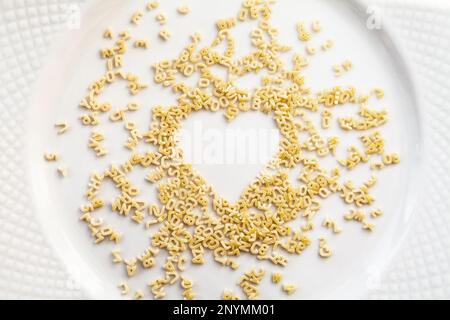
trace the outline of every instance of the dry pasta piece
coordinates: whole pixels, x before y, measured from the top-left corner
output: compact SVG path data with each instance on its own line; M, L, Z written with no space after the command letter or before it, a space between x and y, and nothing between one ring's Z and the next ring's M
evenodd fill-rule
M140 48L147 49L149 48L149 45L147 41L142 39L137 39L139 40L136 40L134 45L136 48Z
M58 161L59 159L59 154L55 153L45 153L44 155L44 159L47 161L51 162Z
M353 65L352 61L348 60L345 60L342 64L342 66L345 71L349 71L353 66Z
M224 290L222 295L222 299L225 300L239 300L241 299L237 296L233 294L233 292L226 290Z
M140 290L137 290L134 295L134 297L133 295L134 300L140 300L144 297L144 293Z
M298 38L302 41L304 41L305 42L310 40L311 38L311 33L308 31L307 31L305 26L304 23L300 22L297 25Z
M189 6L185 5L182 5L177 8L178 13L183 14L181 15L186 15L190 13L191 10Z
M372 163L370 166L371 170L380 170L384 168L385 166L383 162L374 162L376 163Z
M155 17L156 21L161 25L163 25L167 23L167 17L165 13L158 13Z
M159 223L159 221L157 220L149 220L148 222L147 220L145 224L147 229L154 225Z
M112 39L113 37L113 33L112 28L107 28L109 29L106 29L103 35L104 38L107 39Z
M351 145L348 149L349 154L346 159L340 160L339 159L338 163L350 170L354 169L357 165L363 163L367 163L369 160L369 156L362 152L356 147Z
M224 19L220 20L216 23L217 29L220 31L233 28L236 24L236 19L234 18L227 18L229 19Z
M187 300L195 300L196 295L195 294L192 289L187 289L185 290L184 290L182 294L186 301Z
M121 40L125 41L129 41L127 40L131 39L131 35L129 30L126 30L119 32L119 36ZM121 42L122 44L124 43L122 42ZM124 53L123 51L122 53Z
M333 70L336 77L340 77L344 72L344 71L343 67L339 64L335 64L334 66L333 64Z
M136 275L137 271L137 259L134 259L130 260L125 260L126 270L128 277L132 277Z
M244 274L240 279L239 281L239 285L249 300L259 299L259 290L258 286L262 279L265 273L264 269L256 270L257 269L252 269Z
M163 29L159 32L159 36L162 40L167 41L170 39L171 35L171 34L167 29Z
M64 166L61 166L57 168L57 170L60 176L65 178L66 177L67 177L69 173L68 168Z
M377 218L381 216L382 214L383 216L383 210L379 209L375 209L377 210L373 210L370 214L372 217L373 218Z
M129 292L129 288L128 284L124 283L119 284L118 286L121 290L121 294L123 295L127 295Z
M277 272L273 272L275 273L272 273L272 279L271 277L272 282L276 284L280 282L281 282L282 278L282 277L281 273Z
M182 277L181 280L182 280L181 283L181 287L184 289L191 289L193 286L193 282L190 280L186 278Z
M141 10L137 10L132 16L131 18L131 22L136 25L140 23L141 19L142 18L144 14Z
M321 31L322 30L322 26L320 21L318 20L314 20L312 23L311 27L312 31L313 31L317 33Z
M312 231L315 227L314 223L312 222L307 222L307 223L301 226L301 230L305 232Z
M380 132L376 130L373 134L360 137L360 138L364 145L366 154L378 154L382 155L384 153L385 141Z
M194 43L199 44L197 43L201 42L202 38L202 35L200 33L196 32L195 33L191 35L191 38Z
M67 132L69 129L70 128L68 124L64 122L58 122L60 123L56 123L55 126L58 130L57 132L60 136L61 135Z
M80 117L80 120L84 126L96 126L101 123L100 122L98 117L98 113L99 112L95 111L88 114L85 114Z
M373 92L373 93L378 99L382 99L384 97L385 93L383 89L381 88L374 88L372 92Z
M148 2L146 6L147 10L151 11L157 9L159 6L159 1L155 1L157 0L149 2Z
M298 288L294 285L290 284L286 284L282 286L283 290L286 294L291 295L295 293L297 289Z
M90 148L95 151L97 157L103 157L103 156L107 155L108 151L101 145L101 143L105 138L103 134L98 132L92 132L91 137L89 140L89 148Z
M326 109L321 114L321 125L323 129L327 129L330 128L332 117L332 112ZM337 143L337 141L335 138L332 142L330 137L331 145L329 142L328 144L329 148L335 141L334 145L338 144Z
M332 253L332 251L330 247L328 246L326 238L322 237L320 238L319 239L319 256L323 258L327 258L331 257Z
M400 163L400 158L398 154L397 153L393 153L391 154L383 154L382 157L382 161L384 165L395 165L399 163Z
M119 263L123 262L123 260L120 253L121 253L119 249L116 249L111 252L113 259L113 263Z
M359 211L352 209L348 213L344 215L345 220L352 220L356 221L361 222L365 221L366 217L366 215L363 211Z
M336 77L338 77L351 70L353 66L353 63L349 60L345 60L345 61L339 64L337 64L333 65L333 70Z
M195 298L195 294L192 288L194 285L194 283L190 280L183 277L181 277L181 287L183 288L183 292L182 294L185 300L194 300Z
M316 54L317 50L316 48L310 45L309 45L307 46L306 47L306 51L309 55L313 55Z
M375 224L367 222L364 222L363 225L363 229L369 231L373 231L375 227Z
M329 39L325 41L321 46L321 47L323 51L327 51L331 49L332 48L334 44L333 40Z
M329 229L330 229L335 233L341 233L342 229L338 226L337 222L331 219L327 218L323 221L322 225L326 228Z

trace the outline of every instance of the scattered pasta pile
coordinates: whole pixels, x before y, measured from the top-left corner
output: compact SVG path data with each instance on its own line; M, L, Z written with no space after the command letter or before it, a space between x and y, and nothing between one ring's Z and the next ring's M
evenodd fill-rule
M122 259L120 248L112 252L113 262L122 265L129 278L146 269L162 267L166 275L148 282L149 290L156 299L165 297L165 287L177 284L181 286L183 299L195 299L194 283L182 275L188 264L205 264L205 252L212 251L215 262L231 270L239 270L238 257L242 254L252 255L256 260L266 260L278 266L287 266L290 256L302 254L313 242L308 233L315 228L322 201L336 193L350 208L343 218L359 223L364 230L372 231L375 226L372 220L383 214L381 209L370 210L375 200L370 189L378 182L374 175L360 186L345 178L345 171L366 165L375 171L400 162L399 154L386 151L386 143L379 128L389 120L386 110L369 109L369 95L359 94L355 87L335 87L316 93L305 84L303 72L312 56L319 50L328 51L333 47L333 40L328 40L317 50L307 42L323 29L319 21L297 23L298 40L305 43L305 54L295 53L291 66L284 63L282 56L293 49L277 40L278 31L271 23L271 0L245 0L237 16L217 21L217 36L210 45L202 45L201 34L194 34L189 44L174 59L161 61L153 65L154 82L177 95L177 105L153 108L148 130L140 131L135 123L127 121L127 115L141 108L139 103L132 101L125 108L112 110L112 103L100 101L104 89L116 82L125 82L130 95L135 96L150 86L126 70L123 62L128 50L151 50L146 39L134 39L131 31L114 32L110 27L103 36L112 42L111 47L102 49L100 54L106 65L105 74L89 86L88 93L79 106L84 111L80 118L82 125L92 129L88 145L97 157L108 157L108 150L101 144L107 137L97 130L103 114L112 122L122 122L130 136L123 146L130 151L129 160L120 165L111 165L104 172L92 174L85 194L87 201L81 208L81 219L89 228L96 245L109 241L120 244L123 235L94 214L99 209L108 205L114 213L147 227L158 226L158 231L151 234L151 245L140 255L132 259ZM186 161L175 135L189 115L206 111L223 113L226 120L232 121L245 112L260 112L273 119L281 135L279 150L266 169L247 186L236 203L231 203L224 198ZM336 160L336 151L340 144L339 136L324 137L321 133L329 128L334 121L342 130L360 132L361 146L349 146L347 158ZM236 57L236 40L231 33L234 27L249 20L257 21L258 25L250 34L253 51L246 56ZM137 167L147 168L148 172L145 178L149 184L156 184L159 203L148 203L139 197L142 191L132 184L127 175ZM256 299L260 296L258 286L265 274L263 269L245 271L238 284L246 298ZM248 74L258 75L264 70L265 75L260 77L260 84L252 91L236 86L236 80ZM112 181L120 193L115 199L101 199L98 193L106 180ZM359 104L359 112L351 117L333 118L333 110L348 104ZM154 1L132 15L131 26L137 26L147 11L158 11L158 2ZM274 273L270 280L287 294L294 294L297 285L282 283L282 274ZM325 237L318 239L318 255L323 258L332 257L332 251ZM342 230L337 221L327 218L320 224L338 235ZM332 68L338 77L353 67L349 60ZM337 166L330 171L321 167L321 158L334 157ZM155 258L162 249L169 254L164 266L157 266ZM151 145L150 152L139 153L134 150L139 143ZM156 14L156 21L163 27L168 18L162 11ZM227 77L222 77L213 72L213 65L227 69ZM298 185L293 185L287 176L293 170L298 172ZM201 76L196 86L187 85L182 79ZM225 289L222 298L232 300L240 297L234 293ZM170 31L162 28L159 36L166 41L170 41ZM187 5L176 9L182 16L191 13ZM59 123L57 127L61 135L69 129L68 124ZM131 288L123 282L120 286L122 294L128 294ZM45 154L45 160L58 161L58 154ZM383 99L383 91L377 87L371 95ZM138 300L147 294L139 289L133 296ZM289 226L291 221L300 221L298 230ZM312 120L311 114L320 114L319 124ZM67 176L67 168L60 168L61 175ZM223 42L226 48L222 53L218 48Z

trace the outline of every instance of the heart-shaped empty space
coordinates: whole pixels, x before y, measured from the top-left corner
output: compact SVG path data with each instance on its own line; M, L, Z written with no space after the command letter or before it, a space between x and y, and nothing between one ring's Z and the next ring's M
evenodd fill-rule
M248 186L277 153L279 146L280 136L274 121L271 117L256 111L250 111L241 114L231 122L227 122L222 112L200 112L192 115L184 122L179 134L180 144L184 151L186 161L192 163L194 167L216 190L221 196L234 203L238 200L244 188Z

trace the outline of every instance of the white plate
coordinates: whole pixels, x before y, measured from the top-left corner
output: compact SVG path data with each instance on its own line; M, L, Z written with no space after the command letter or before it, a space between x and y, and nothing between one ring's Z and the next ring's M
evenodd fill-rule
M274 21L281 31L281 39L296 46L299 51L302 47L295 39L295 23L299 20L320 19L324 25L322 40L331 37L337 44L332 51L313 60L305 75L306 79L315 90L327 88L338 82L344 85L352 84L362 91L378 86L386 88L386 97L383 103L389 107L390 121L384 132L389 139L387 149L398 151L402 157L402 166L382 172L374 193L378 203L386 212L373 234L364 233L354 224L343 224L344 234L329 239L335 253L332 259L324 261L317 258L316 242L298 258L292 258L286 270L282 270L286 280L299 285L300 291L292 298L354 298L395 296L398 291L413 296L414 290L391 287L381 280L404 241L412 225L418 224L417 216L424 215L416 204L420 194L416 192L416 187L424 184L425 179L419 179L421 172L421 155L424 151L422 142L428 136L422 131L424 103L420 103L413 79L418 76L405 61L411 59L388 21L383 20L381 30L368 30L366 26L367 15L365 7L353 2L341 3L326 1L310 1L298 2L284 0L275 6ZM127 154L118 148L107 161L98 162L86 147L89 131L78 125L79 110L77 106L88 84L102 72L103 66L98 58L98 49L106 43L101 37L103 30L110 25L117 29L126 25L131 14L140 2L116 1L91 1L84 9L81 29L61 35L46 62L37 85L27 124L27 151L24 164L29 173L26 182L32 185L33 205L28 204L33 216L37 216L50 243L65 268L87 297L104 298L120 298L116 285L125 279L123 268L110 264L110 245L94 246L83 224L78 221L78 210L89 173L94 170L103 170L109 161L121 162ZM148 17L140 29L150 36L151 48L148 52L137 53L126 65L151 84L150 64L163 57L173 57L187 41L190 34L200 30L207 40L213 33L213 22L218 18L234 15L241 1L190 1L192 12L186 17L175 17L176 1L168 1L161 4L170 17L168 27L175 35L167 44L157 41L154 21ZM191 266L186 273L195 281L198 298L219 298L222 290L228 288L238 292L235 282L241 273L249 267L260 265L252 258L243 257L239 273L233 273L210 262L201 267ZM222 193L233 200L258 169L245 166L217 166L195 165ZM57 297L67 296L73 283L47 275L41 276L54 290L48 293L32 292L37 283L29 281L12 296ZM143 228L117 221L125 235L122 251L137 255L148 243L148 235ZM153 85L149 90L137 98L146 106L136 118L141 126L148 125L149 109L154 105L171 103L170 96ZM42 162L42 153L48 150L55 150L61 153L63 163L69 166L71 178L62 180L56 175L55 166ZM336 81L329 66L346 58L351 58L355 66L352 72ZM448 297L445 277L438 278L433 274L431 297ZM146 283L162 272L155 270L130 281L132 288L147 291ZM339 201L328 201L322 212L338 219L346 209ZM262 298L285 298L279 289L275 289L267 278L262 285ZM68 120L74 129L66 136L56 137L53 125L57 120ZM126 137L111 126L103 130L120 143ZM261 116L256 121L249 119L242 121L243 127L251 121L267 128L271 125ZM114 100L124 104L127 100L112 90L107 93ZM5 244L12 239L13 247L19 247L19 239L12 234L0 242ZM23 259L13 248L7 257L14 262ZM359 171L352 175L357 181L368 177L369 172ZM168 292L170 298L179 298L179 289L171 288ZM209 114L196 117L210 125ZM432 256L443 256L448 268L448 256L433 251ZM1 194L7 200L6 195L15 193L4 187ZM226 129L218 117L213 126ZM241 33L237 42L248 40L247 34ZM417 259L425 259L426 252L424 248ZM271 265L263 264L267 271L276 270ZM185 127L193 126L193 121L189 120ZM149 198L153 196L151 190L145 193ZM6 294L10 282L3 286ZM243 181L232 185L229 180ZM394 279L395 285L405 280ZM397 276L402 271L389 272ZM329 235L324 229L319 233ZM444 224L438 230L449 226Z

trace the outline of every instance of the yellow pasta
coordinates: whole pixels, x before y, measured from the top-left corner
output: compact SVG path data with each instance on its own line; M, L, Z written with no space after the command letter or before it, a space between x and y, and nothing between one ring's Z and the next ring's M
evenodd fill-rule
M323 258L329 258L333 254L331 249L328 245L327 241L324 237L320 237L322 238L319 238L319 256Z
M136 275L137 271L137 259L134 259L130 260L125 260L126 270L128 277L132 277Z
M161 25L163 25L167 23L167 17L165 13L158 13L155 17L156 21Z
M282 277L281 273L275 272L272 275L272 279L271 277L272 282L276 284L280 282L281 282L282 278Z
M290 284L286 284L282 286L283 290L286 294L291 295L295 293L297 289L298 288L294 285Z
M134 45L136 48L140 48L147 49L149 48L149 45L147 41L142 39L137 39L139 40L136 40Z
M123 260L120 254L120 250L117 249L112 251L113 261L115 263L121 263Z
M60 135L66 133L69 129L70 128L68 124L64 122L58 122L60 123L56 123L55 126L58 130L58 134Z
M370 215L373 217L371 218L379 218L383 213L384 212L380 209L375 209L377 210L373 210Z
M126 283L122 283L118 286L121 290L121 294L123 295L127 295L129 292L129 287Z
M69 172L67 167L61 166L62 167L58 167L57 170L61 177L68 177Z
M308 31L307 31L305 26L304 23L300 22L297 25L298 38L302 41L304 41L305 42L310 40L311 38L311 33Z
M135 74L127 71L128 46L146 49L150 46L146 40L133 37L129 30L122 31L109 46L99 51L106 71L90 85L80 104L83 113L80 117L81 123L88 128L102 125L99 120L107 119L126 130L127 138L119 143L129 155L120 163L111 165L102 172L92 174L85 192L86 201L81 208L81 221L86 224L96 244L107 242L120 243L123 235L95 215L100 208L108 208L121 218L137 224L151 234L151 245L138 255L123 259L119 250L111 251L113 263L123 266L126 276L133 277L143 270L161 267L163 275L150 281L149 288L154 299L163 299L169 286L180 285L184 300L196 299L192 280L185 278L185 270L191 265L200 265L210 262L210 253L216 265L233 270L240 270L240 255L251 255L257 262L263 261L285 268L293 255L301 255L311 244L310 232L319 224L337 234L343 231L335 220L321 217L323 200L336 195L346 204L354 208L344 215L345 220L358 222L364 230L375 231L366 214L375 201L370 189L378 183L374 176L358 186L344 177L348 173L337 168L325 169L324 159L331 160L334 166L342 166L350 170L363 166L376 170L400 163L400 154L385 151L388 142L381 136L381 128L388 120L387 110L371 109L368 95L361 93L354 87L333 86L318 93L307 85L305 70L320 48L324 51L332 49L333 41L329 39L316 47L308 42L323 29L320 21L313 21L310 26L303 22L297 24L298 38L305 44L306 53L296 53L293 47L281 43L278 37L279 32L271 20L271 1L249 0L244 2L237 15L218 20L215 24L217 31L210 45L202 43L200 34L194 34L187 45L172 57L152 64L154 85L173 92L176 102L168 106L154 106L147 126L131 121L131 117L140 115L147 110L136 101L113 108L112 103L103 101L105 89L116 83L122 83L132 98L150 87ZM274 120L280 135L280 144L271 162L243 191L239 199L233 203L226 200L187 162L176 134L182 129L184 121L196 112L219 112L230 122L250 111L260 113ZM264 270L255 268L244 273L237 283L247 299L259 299L259 286L265 274ZM238 57L240 43L233 36L233 29L247 19L256 22L249 36L250 52ZM117 143L98 131L91 131L88 146L98 157L110 158L104 142ZM335 121L341 130L362 132L358 146L345 146L339 135L331 136L321 132L333 128ZM326 238L319 238L318 254L322 258L329 258L334 254ZM359 109L356 114L337 117L333 110L354 103ZM260 77L252 90L239 87L238 80L248 75ZM145 186L135 186L129 176L138 168L145 170ZM111 199L103 199L99 196L104 183L112 183L118 193ZM342 75L354 68L350 59L334 66L335 75ZM145 192L146 187L156 188L157 203L147 203ZM130 20L135 29L143 19L144 12L137 9ZM295 294L297 287L291 284L284 284L281 289L287 294ZM161 26L167 23L167 16L160 11L154 17ZM158 37L167 42L172 34L166 29L160 29ZM226 300L235 300L240 298L226 289L221 297ZM147 11L156 10L160 2L153 1L146 4ZM281 283L281 274L277 272L270 277L273 283ZM186 14L191 10L186 6L178 6L177 13ZM379 218L382 210L371 211L369 217ZM159 250L164 251L165 261L161 263L157 256ZM138 290L132 296L137 299L144 298L144 293ZM347 147L347 156L341 160L336 157ZM47 161L58 161L57 154L49 154ZM226 71L226 77L216 72L216 66ZM105 38L113 38L112 30L108 29ZM283 58L292 53L292 64ZM120 287L127 295L130 289L125 285ZM380 99L385 92L373 90ZM297 175L297 181L292 181L292 171ZM377 132L365 132L376 127Z
M222 299L225 300L240 300L238 296L234 295L231 291L225 290L224 292L223 290Z
M147 10L149 10L149 11L157 9L159 6L159 1L155 1L157 0L149 2L148 2L146 6Z
M375 88L374 90L373 88L373 92L375 96L379 99L382 99L383 98L385 94L383 89L379 88Z
M311 46L306 46L306 50L309 55L314 55L317 51L317 49L315 47Z
M139 24L144 14L142 11L139 10L137 11L132 15L131 22L134 24Z
M159 36L162 40L167 41L170 39L171 35L171 33L166 29L164 29L159 32Z
M335 233L341 233L342 229L338 226L337 222L331 219L328 218L324 220L322 224L325 228L330 229Z
M183 14L181 15L185 15L189 13L190 13L191 10L190 10L189 6L185 5L182 5L177 8L178 13Z
M55 153L47 153L43 155L45 160L50 162L54 161L58 161L59 159L59 154Z
M135 293L133 298L135 299L133 300L140 300L144 297L144 293L140 290L137 290Z
M315 20L314 22L313 20L311 27L312 31L316 32L317 33L321 31L322 30L322 26L320 21L319 20Z
M334 43L331 39L329 39L325 41L321 46L322 50L325 51L329 50L333 47Z

